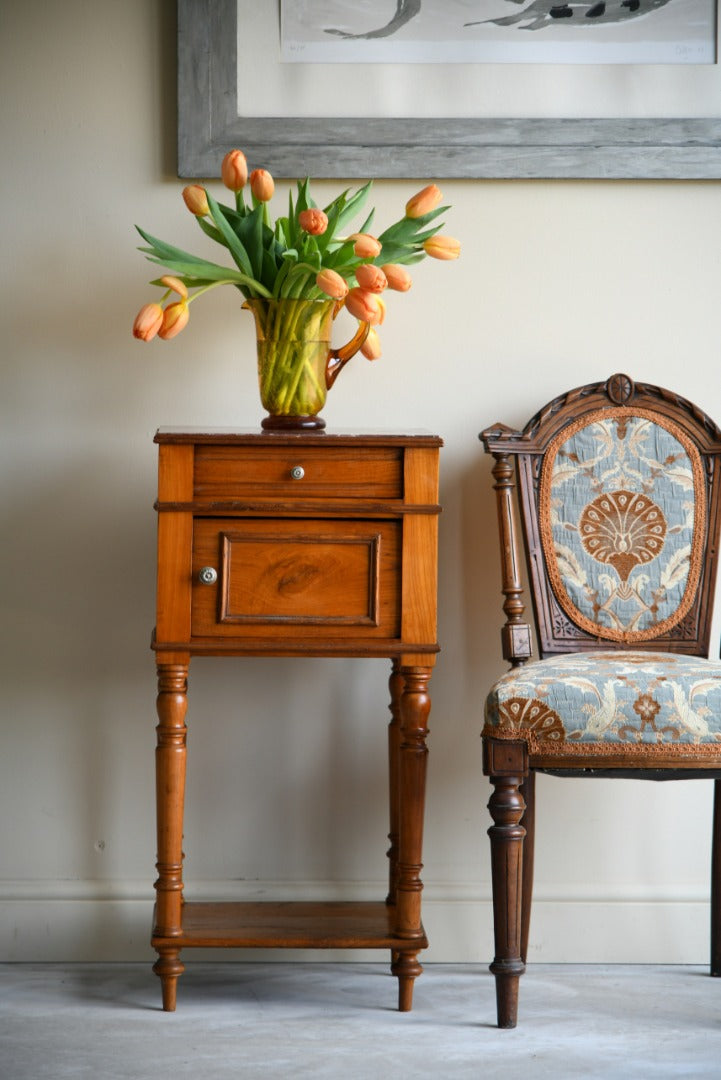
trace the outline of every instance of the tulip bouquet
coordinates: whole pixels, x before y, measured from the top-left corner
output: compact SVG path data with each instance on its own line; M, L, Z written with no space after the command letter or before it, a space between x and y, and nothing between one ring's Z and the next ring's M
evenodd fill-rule
M326 327L342 306L362 324L337 369L359 348L369 360L382 354L376 326L384 321L385 304L380 294L389 289L405 293L413 283L406 266L429 256L442 260L456 259L461 251L458 240L438 234L441 227L437 220L448 208L440 205L443 195L433 183L425 187L407 202L404 215L377 236L370 232L374 211L370 212L356 231L350 224L361 211L371 188L371 181L352 193L346 189L322 210L311 198L309 179L297 182L297 194L289 193L287 215L272 221L268 207L276 186L269 172L261 168L248 173L246 158L240 150L231 150L222 160L221 179L235 197L233 206L217 202L206 188L195 183L183 188L183 200L204 234L228 251L234 266L223 265L189 253L154 237L136 226L147 246L139 248L150 261L170 271L150 283L165 290L161 300L143 305L135 320L132 333L140 340L173 339L188 324L190 303L220 284L237 288L255 315L258 333L261 397L269 412L278 415L318 412L332 379L329 370L318 375L305 354L289 344L302 336L309 340L330 332ZM261 367L261 340L287 343L270 350Z
M386 307L379 295L387 288L405 293L413 280L405 267L429 256L443 260L457 259L461 249L458 240L437 234L442 226L435 221L449 207L441 207L442 194L433 183L408 200L403 217L377 236L370 234L373 210L357 231L349 231L350 222L361 210L373 183L369 182L355 192L344 191L322 210L311 199L310 180L298 181L296 201L290 192L288 214L271 223L268 205L274 193L274 180L264 168L249 173L242 151L232 149L223 160L221 174L225 186L236 195L234 207L218 203L207 189L195 184L183 188L183 199L205 234L228 250L235 266L230 268L185 252L138 229L147 246L139 248L150 261L172 271L151 283L166 290L161 302L145 304L134 321L133 336L146 342L156 336L169 341L188 324L190 303L209 290L226 284L235 286L246 298L334 299L343 302L350 314L374 327L383 321ZM362 348L371 359L381 354L374 329ZM245 187L250 186L250 199L246 202Z

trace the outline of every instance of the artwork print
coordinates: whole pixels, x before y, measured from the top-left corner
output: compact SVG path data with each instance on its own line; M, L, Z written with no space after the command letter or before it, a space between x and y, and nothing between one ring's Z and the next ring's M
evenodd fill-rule
M332 63L600 63L710 64L716 61L716 0L495 0L281 0L281 57L284 62Z

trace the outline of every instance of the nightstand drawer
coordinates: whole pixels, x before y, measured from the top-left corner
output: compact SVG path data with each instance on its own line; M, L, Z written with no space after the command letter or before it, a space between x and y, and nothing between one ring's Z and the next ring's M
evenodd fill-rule
M246 519L195 519L193 529L192 637L238 637L261 636L271 627L274 636L318 639L324 637L396 638L400 632L400 579L401 523L397 521ZM216 572L202 574L204 567Z
M237 448L220 445L201 445L196 448L193 484L195 498L223 501L254 498L343 498L401 499L403 495L403 451L393 447L366 448L355 451L352 447L310 446L247 447L239 455Z

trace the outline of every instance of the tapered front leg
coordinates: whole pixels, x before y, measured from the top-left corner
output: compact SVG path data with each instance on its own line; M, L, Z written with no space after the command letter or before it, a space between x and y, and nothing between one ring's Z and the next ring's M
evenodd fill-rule
M182 848L186 758L187 664L159 664L157 708L159 723L157 729L156 766L157 844L156 919L152 938L164 940L155 946L160 956L153 969L161 979L164 1011L175 1011L177 979L185 968L179 958L180 949L166 941L182 934L183 879L182 874L183 853Z
M521 954L522 912L523 840L526 831L520 823L525 807L519 788L523 780L522 776L493 776L489 778L495 787L488 805L494 823L488 831L491 841L492 884L493 894L495 956L490 968L496 979L497 1016L499 1028L513 1028L517 1024L519 977L526 970Z
M404 684L401 697L400 718L401 725L399 759L399 830L395 928L397 935L410 943L418 941L418 949L398 950L391 969L399 980L399 1010L411 1010L414 980L423 970L417 959L418 951L426 945L421 920L421 883L423 830L427 757L426 739L428 732L427 722L431 705L428 690L431 667L401 667Z

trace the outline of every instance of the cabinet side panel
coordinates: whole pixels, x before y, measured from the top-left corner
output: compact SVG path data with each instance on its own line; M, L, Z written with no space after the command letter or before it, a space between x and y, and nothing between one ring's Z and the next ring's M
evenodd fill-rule
M158 517L158 559L156 637L158 643L188 641L190 636L192 532L192 515L188 512L161 512ZM158 493L161 504L191 502L193 486L193 447L186 445L160 445L159 450L159 478Z
M403 533L402 580L402 639L405 643L432 644L436 642L437 632L436 622L437 600L437 518L432 515L407 515L404 520Z
M432 505L437 503L439 482L439 452L437 448L408 447L405 452L404 475L404 501L410 505Z
M436 642L438 518L435 513L410 514L403 517L402 594L403 598L402 639L409 643L432 643ZM434 506L438 501L439 451L435 448L407 448L404 473L406 505Z

